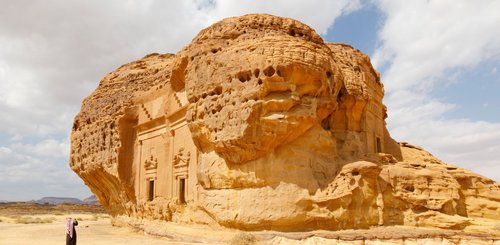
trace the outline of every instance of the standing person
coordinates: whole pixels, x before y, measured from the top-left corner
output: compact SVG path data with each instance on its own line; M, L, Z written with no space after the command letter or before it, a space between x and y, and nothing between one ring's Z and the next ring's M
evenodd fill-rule
M77 241L77 235L75 227L76 226L78 225L78 221L70 217L66 219L66 245L76 245Z

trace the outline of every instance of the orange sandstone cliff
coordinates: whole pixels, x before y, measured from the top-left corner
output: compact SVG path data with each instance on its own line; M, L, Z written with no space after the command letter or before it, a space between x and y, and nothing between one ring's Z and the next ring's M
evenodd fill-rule
M95 91L83 101L81 110L75 119L71 137L71 167L94 192L105 209L115 218L126 217L136 220L162 220L183 223L196 223L250 230L293 230L324 229L333 230L398 225L455 229L486 227L500 220L500 184L462 168L444 163L419 147L394 141L385 127L386 109L382 102L384 92L379 73L372 67L369 57L349 45L327 43L312 29L299 21L268 15L247 15L241 17L224 19L203 30L185 47L176 54L151 54L139 60L126 64L105 76Z

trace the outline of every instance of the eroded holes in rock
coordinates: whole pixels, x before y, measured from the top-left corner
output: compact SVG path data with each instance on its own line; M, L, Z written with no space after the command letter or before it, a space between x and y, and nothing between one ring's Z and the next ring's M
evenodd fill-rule
M189 102L192 103L196 103L198 100L199 99L195 96L190 96L188 99Z
M359 171L355 170L353 171L352 172L352 176L358 176L359 175Z
M275 71L275 69L271 66L269 66L263 70L263 72L266 76L270 77L274 75Z
M259 69L255 69L253 73L256 79L257 78L258 78L260 74L260 70Z
M428 208L427 208L423 206L418 205L418 206L413 207L414 212L417 213L422 213L428 211Z
M291 29L292 30L289 30L288 34L291 36L295 37L295 33L296 35L295 30Z
M222 109L222 107L219 103L216 107L217 112L220 112Z
M251 72L249 71L242 71L240 72L236 75L240 82L244 83L245 82L251 80Z
M194 60L194 56L190 57L190 60L193 61Z
M221 50L222 49L217 49L213 48L212 47L211 52L214 54Z
M330 79L331 79L332 75L332 72L331 71L327 71L326 74L327 78Z
M285 68L286 67L284 67L280 65L278 65L276 69L276 74L281 77L285 77L287 76L287 72Z
M204 99L207 97L207 93L204 93L200 96Z
M432 177L428 176L427 175L426 180L428 185L430 185L430 184L432 181Z
M330 124L330 120L331 114L329 115L324 119L322 120L321 124L322 128L326 130L330 130L331 128Z
M263 83L264 82L260 79L258 79L258 85L262 85Z
M221 95L222 93L222 89L223 91L222 86L218 85L220 86L216 86L214 90L217 95Z
M212 114L216 114L217 110L216 112L216 109L212 109L211 112Z
M408 185L410 186L406 186L404 189L409 192L414 192L414 190L415 190L413 185Z
M73 125L73 131L77 131L75 130L79 129L79 125L78 120L75 120L74 124Z
M347 91L345 87L343 86L340 90L337 96L337 101L339 101L340 102L344 96L345 95L347 94Z
M246 81L244 77L245 76L243 76L240 74L238 74L237 77L238 78L240 82L244 83Z

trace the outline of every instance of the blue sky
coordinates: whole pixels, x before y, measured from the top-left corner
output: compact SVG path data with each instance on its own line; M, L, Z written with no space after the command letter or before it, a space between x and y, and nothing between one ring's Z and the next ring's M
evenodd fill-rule
M368 54L377 70L381 72L386 94L384 101L388 108L387 125L394 139L422 146L439 158L453 164L464 167L496 180L500 180L500 76L500 36L496 32L500 27L500 1L480 1L454 0L428 1L424 0L398 1L381 0L365 1L331 0L255 0L250 2L230 0L142 1L66 1L62 0L32 1L22 0L14 1L0 0L2 7L0 11L0 200L29 200L49 196L87 197L92 193L68 167L69 135L73 119L79 109L81 101L95 89L101 77L123 64L153 52L174 53L188 43L201 29L222 18L250 13L267 13L294 18L312 26L326 41L348 43Z
M326 34L322 35L324 39L330 42L334 42L347 43L355 47L368 55L372 55L377 47L377 31L383 23L384 17L383 13L377 9L375 5L369 3L365 3L355 11L349 12L340 16L335 20L334 24L329 27Z
M500 98L499 94L500 90L500 68L498 60L483 62L475 66L461 69L456 69L449 72L452 78L448 81L444 80L432 92L434 97L437 97L457 105L455 109L447 114L448 117L457 119L462 118L469 118L477 120L481 120L491 122L500 122Z

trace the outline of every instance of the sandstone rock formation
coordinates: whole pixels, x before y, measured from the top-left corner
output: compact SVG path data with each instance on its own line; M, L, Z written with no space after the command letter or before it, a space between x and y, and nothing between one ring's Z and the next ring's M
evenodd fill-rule
M373 226L401 225L453 229L477 229L492 226L500 219L500 184L464 169L443 163L419 147L393 141L385 127L386 109L382 102L384 92L379 73L372 66L368 57L349 45L325 43L313 29L295 20L267 15L247 15L241 17L224 19L201 31L192 42L176 54L151 54L137 61L124 65L103 78L98 87L82 104L81 112L76 116L71 137L71 167L87 184L112 216L135 222L152 219L188 223L197 223L251 230L267 229L284 230L367 228Z

